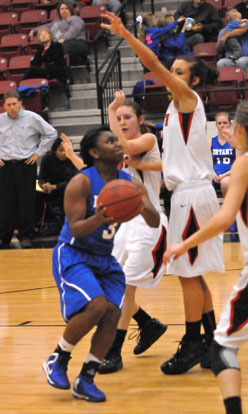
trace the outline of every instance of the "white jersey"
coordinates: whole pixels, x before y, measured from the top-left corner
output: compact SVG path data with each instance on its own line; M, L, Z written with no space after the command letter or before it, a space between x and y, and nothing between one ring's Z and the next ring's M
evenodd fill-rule
M213 177L213 164L211 152L209 149L206 131L206 118L203 104L199 96L195 93L198 101L194 111L187 114L180 113L175 107L173 100L170 104L166 113L163 131L163 152L162 157L163 173L166 186L169 190L173 190L179 184L188 184L194 181L198 181L202 179L208 179L211 181Z
M232 290L231 294L221 314L220 321L215 332L215 340L222 346L233 348L239 348L242 344L248 340L248 303L247 299L248 295L248 193L246 193L239 211L237 215L237 223L240 240L242 246L245 266ZM248 156L248 152L243 155Z
M141 171L124 165L122 168L138 181L143 183L147 190L151 202L160 214L160 224L158 228L149 227L141 215L137 216L128 222L122 223L116 234L114 241L114 246L112 254L115 256L122 267L126 277L126 284L138 287L154 288L159 282L164 272L163 253L166 249L167 219L161 208L159 198L161 183L161 172L155 171ZM142 161L160 161L160 155L157 141L155 141L153 148L145 153L142 157Z
M161 183L161 171L142 171L125 165L124 161L122 169L130 174L134 178L145 186L152 204L159 211L161 210L159 197L160 193ZM159 148L156 140L154 145L152 149L146 152L142 157L142 162L161 161L160 155Z

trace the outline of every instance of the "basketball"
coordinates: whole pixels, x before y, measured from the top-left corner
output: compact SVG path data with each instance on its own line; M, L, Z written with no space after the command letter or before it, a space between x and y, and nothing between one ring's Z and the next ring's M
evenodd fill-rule
M115 221L121 223L129 221L140 213L142 205L141 189L131 182L123 179L117 179L107 183L102 189L99 194L97 201L98 206L101 203L107 209L105 213L106 217L113 217Z

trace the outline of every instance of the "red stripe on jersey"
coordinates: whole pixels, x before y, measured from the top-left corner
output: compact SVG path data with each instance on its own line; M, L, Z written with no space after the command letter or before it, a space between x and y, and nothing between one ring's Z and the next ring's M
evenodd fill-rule
M248 301L247 303L248 292L248 288L247 286L239 291L238 291L234 298L231 300L230 307L230 324L227 330L227 335L229 336L234 333L240 330L248 323L247 313Z
M185 133L183 123L183 114L180 112L178 112L179 120L179 122L183 138L186 145L187 145L190 129L192 122L194 111L190 113L189 114L189 118L187 128L186 135L185 137Z
M194 233L200 228L198 222L196 218L195 211L194 213L193 207L191 207L187 223L186 222L186 226L182 235L182 239L184 240ZM190 264L193 266L194 263L198 256L198 248L197 246L188 250L188 255Z
M167 126L168 126L169 116L171 114L166 114L165 119L164 125Z
M154 266L152 270L153 276L153 280L156 277L162 265L163 261L163 254L167 247L167 232L165 227L163 225L162 228L159 239L156 245L152 251L153 260L154 262Z

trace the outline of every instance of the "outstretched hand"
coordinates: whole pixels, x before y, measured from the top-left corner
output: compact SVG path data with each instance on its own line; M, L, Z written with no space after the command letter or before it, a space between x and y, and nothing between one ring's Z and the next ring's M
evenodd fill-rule
M116 110L121 106L124 104L126 97L123 91L121 90L119 90L115 92L115 99L113 100L109 106L110 111L111 109L115 111Z
M60 137L62 141L62 144L66 154L67 158L71 158L71 157L74 153L74 151L72 143L67 135L63 133L61 133Z
M107 19L110 24L102 23L101 24L101 28L106 29L113 33L113 34L117 34L122 35L123 28L124 29L125 29L123 24L120 18L116 16L116 15L112 13L107 11L106 13L102 13L101 16L102 18Z
M173 245L166 250L163 255L163 259L164 265L172 260L176 260L177 258L185 253L186 253L187 249L184 244L183 242L181 243L180 243Z

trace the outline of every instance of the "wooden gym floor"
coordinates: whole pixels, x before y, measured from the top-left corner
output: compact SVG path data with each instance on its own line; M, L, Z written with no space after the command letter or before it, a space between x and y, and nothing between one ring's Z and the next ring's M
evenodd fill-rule
M90 403L72 398L71 391L60 391L49 386L41 367L42 363L53 351L63 331L64 323L60 315L58 295L51 273L51 259L52 249L38 249L22 250L18 248L0 251L0 345L1 349L0 368L0 412L4 414L120 414L210 414L225 413L215 379L212 373L197 366L186 374L177 376L165 376L160 370L160 365L174 353L184 332L184 315L181 291L177 278L173 276L164 276L157 289L141 289L138 293L139 303L152 315L169 324L167 332L148 350L140 356L134 356L132 352L136 340L126 340L123 351L124 369L117 373L106 375L97 375L96 384L107 394L107 401L103 403ZM242 268L242 257L240 244L227 242L224 246L226 274L205 275L212 292L217 320L230 291ZM73 357L70 363L68 373L72 384L79 371L89 348L91 332L78 345L73 352ZM248 343L239 351L239 358L242 368L243 386L242 390L244 413L248 413ZM135 326L130 326L128 336L133 330Z

